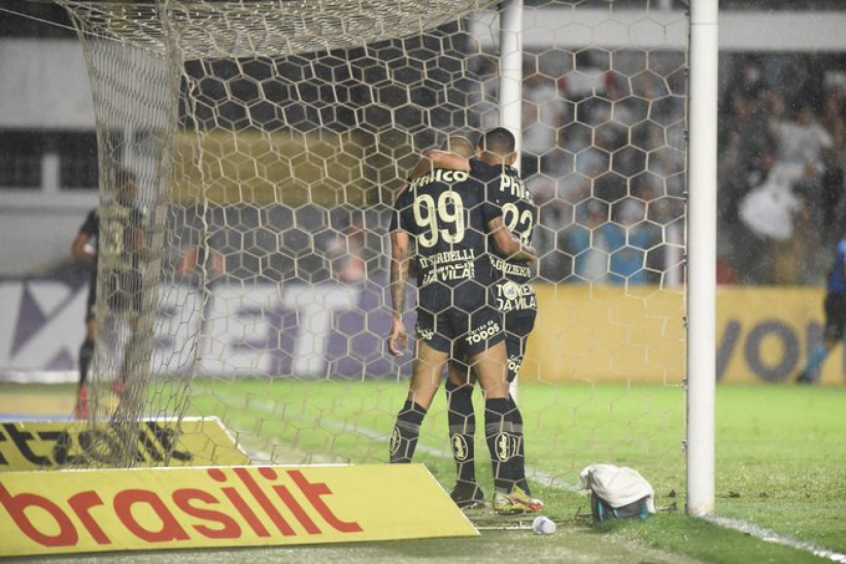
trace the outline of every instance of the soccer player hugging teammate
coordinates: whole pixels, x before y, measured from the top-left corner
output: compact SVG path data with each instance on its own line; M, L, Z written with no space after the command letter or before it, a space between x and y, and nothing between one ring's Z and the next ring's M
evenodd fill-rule
M416 259L419 296L417 310L416 348L408 397L398 416L391 440L391 463L411 462L419 435L420 426L442 380L443 369L449 359L465 359L486 392L485 430L494 472L494 509L500 513L518 513L541 510L542 504L528 496L518 484L521 480L522 419L509 393L508 366L502 315L498 309L494 284L497 278L488 249L489 240L500 255L529 264L536 258L535 250L513 235L504 224L503 208L495 203L503 178L502 169L474 161L472 172L436 168L414 179L409 187L398 196L391 228L392 253L391 274L391 293L393 305L393 325L388 347L394 356L401 356L408 340L403 321L409 261ZM448 152L465 161L474 154L472 144L463 137L451 137L447 143Z
M498 127L486 132L480 140L478 158L467 162L472 174L488 176L499 175L500 179L489 192L490 199L501 208L505 227L525 245L530 245L534 227L537 222L537 209L517 170L512 166L517 157L515 137L506 128ZM494 288L495 303L503 317L508 366L508 382L515 382L522 364L529 336L534 326L537 313L536 296L531 283L532 274L530 261L495 253L492 257L494 269L499 275ZM476 482L474 452L475 417L472 401L474 379L469 366L454 360L450 365L449 379L446 384L450 440L458 472L458 480L450 495L460 507L472 507L485 498ZM525 453L523 438L512 447L517 452L518 486L527 496L532 496L525 475ZM440 158L430 152L434 164L446 167L465 166L450 157ZM513 414L514 425L522 432L523 420L513 398L509 396Z

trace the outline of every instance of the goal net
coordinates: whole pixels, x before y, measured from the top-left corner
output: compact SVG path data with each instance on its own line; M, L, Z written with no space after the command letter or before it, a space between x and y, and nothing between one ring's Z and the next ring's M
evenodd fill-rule
M384 349L390 326L388 229L393 201L422 152L456 132L474 139L500 122L504 98L498 5L482 0L167 1L143 3L58 0L72 15L86 54L95 102L100 158L101 222L97 317L99 336L94 365L91 421L109 419L128 439L100 446L87 463L132 467L137 457L129 443L139 422L158 418L219 417L254 461L289 464L386 462L393 419L405 398L411 355L395 361ZM635 467L652 481L660 497L684 487L684 280L681 272L684 224L687 34L687 15L650 0L526 1L522 9L521 154L521 172L540 212L533 240L541 256L534 269L539 313L520 375L518 400L524 416L529 478L542 487L570 490L583 466L600 462ZM417 455L446 486L455 478L444 401L439 395L424 423Z

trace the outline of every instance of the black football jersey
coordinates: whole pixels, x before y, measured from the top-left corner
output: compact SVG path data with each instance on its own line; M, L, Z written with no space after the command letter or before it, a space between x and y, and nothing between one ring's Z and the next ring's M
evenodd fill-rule
M486 193L487 184L466 172L438 169L413 181L410 185L397 199L390 230L402 229L412 236L416 245L416 256L418 260L418 287L422 290L433 284L456 287L471 279L482 285L488 285L494 280L488 248L487 223L502 214L501 210L489 200Z
M139 267L139 259L133 236L133 228L143 229L143 214L139 208L125 206L118 203L112 203L101 208L98 216L98 256L102 253L104 260L108 259L108 267L113 270L130 271L136 271Z
M516 169L510 166L491 166L474 159L471 163L471 174L481 179L488 179L488 196L494 204L500 208L504 223L514 236L527 245L531 244L534 228L537 223L538 211L533 199ZM531 269L527 262L503 258L495 254L492 258L493 267L508 279L521 284L526 283L532 276Z

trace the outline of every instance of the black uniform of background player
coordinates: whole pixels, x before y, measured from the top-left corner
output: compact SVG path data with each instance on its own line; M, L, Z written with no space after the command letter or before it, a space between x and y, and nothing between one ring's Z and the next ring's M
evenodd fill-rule
M86 418L88 414L87 379L94 353L96 331L94 322L97 299L97 278L101 252L109 258L104 274L106 278L106 296L109 309L116 313L129 312L134 316L141 311L142 294L140 264L141 256L145 250L143 240L143 213L135 203L137 188L134 175L124 170L121 176L123 183L118 191L115 201L102 207L102 217L101 209L95 208L89 212L75 239L72 250L75 257L93 259L91 270L85 320L87 328L86 337L80 348L79 361L79 388L75 414L79 418ZM134 338L136 319L130 319L131 330ZM122 391L122 382L113 389L118 392ZM105 221L105 228L101 230L101 224Z
M108 221L112 222L108 229L114 248L110 250L118 256L107 272L107 293L110 309L117 312L130 311L139 312L141 307L141 282L139 258L133 237L132 229L143 229L143 214L140 209L134 206L129 207L119 204L115 204L107 210ZM95 317L95 313L100 237L100 212L95 208L89 212L79 232L87 237L94 249L94 262L91 269L85 321L87 322Z
M77 235L72 248L74 256L81 259L91 259L87 302L85 316L86 336L80 348L78 360L79 366L78 394L75 415L79 418L87 418L88 412L87 376L93 358L95 341L94 310L96 302L97 270L97 247L99 231L99 221L98 212L96 208L89 212Z
M140 312L142 295L140 261L140 246L135 233L143 229L143 213L138 207L128 202L118 202L105 206L101 220L106 236L99 238L99 250L110 258L105 269L107 295L109 307L112 312L127 312L136 313Z

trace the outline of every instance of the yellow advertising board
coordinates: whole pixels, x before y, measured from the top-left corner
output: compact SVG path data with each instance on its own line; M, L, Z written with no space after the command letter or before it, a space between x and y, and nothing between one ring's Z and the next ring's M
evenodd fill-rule
M108 458L108 447L115 443L114 435L115 431L106 420L92 425L83 422L4 422L0 423L0 472L54 469L74 466L87 455ZM166 419L140 421L136 430L137 463L141 466L224 466L249 464L249 459L237 446L218 418L185 418L180 421Z
M556 286L537 284L536 289L538 300L538 315L520 374L521 382L539 381L550 382L582 381L623 382L631 380L661 383L678 383L684 378L685 331L683 326L684 310L684 295L681 289L670 291L651 286L643 286L626 289L615 286L562 285Z
M720 287L717 293L717 380L725 383L790 382L806 362L810 352L822 341L824 318L823 308L824 290L818 287ZM821 374L823 384L843 384L846 370L840 346L832 352Z
M9 472L0 475L0 528L3 532L0 556L47 555L68 553L313 544L423 538L473 536L479 533L422 464L382 465L293 467L266 466L202 468L168 468L117 470L81 470L54 472L47 481L42 473Z
M630 381L681 384L686 371L685 296L682 288L664 290L654 286L634 287L567 285L557 287L539 284L537 288L539 313L521 372L521 381L580 382L623 382ZM817 288L795 287L755 287L725 286L717 290L716 341L717 380L724 383L789 382L802 367L810 353L822 340L824 290ZM838 346L828 360L821 375L823 384L843 384L846 380L846 360Z

